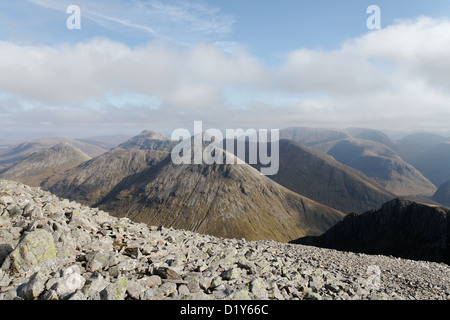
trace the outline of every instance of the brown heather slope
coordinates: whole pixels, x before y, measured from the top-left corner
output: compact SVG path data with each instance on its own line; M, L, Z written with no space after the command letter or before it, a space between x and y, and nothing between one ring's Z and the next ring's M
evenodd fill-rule
M0 175L1 179L13 180L17 182L25 183L31 186L40 186L42 182L57 173L62 172L78 165L90 159L91 158L79 149L74 147L68 143L65 142L48 149L37 151L19 161Z
M240 165L174 165L169 156L159 164L122 180L97 206L121 217L125 216L135 221L188 230L220 237L235 238L244 238L248 240L260 240L265 239L286 242L304 235L320 235L343 218L343 213L299 195L277 184L246 164Z

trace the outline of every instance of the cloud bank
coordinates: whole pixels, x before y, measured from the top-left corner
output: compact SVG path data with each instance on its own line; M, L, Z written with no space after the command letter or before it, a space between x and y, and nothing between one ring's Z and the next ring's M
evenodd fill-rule
M65 43L54 46L23 45L11 42L0 42L0 107L3 115L0 119L1 128L25 126L58 130L71 127L117 131L122 128L153 129L166 131L191 126L194 120L201 120L212 127L223 128L281 128L289 126L330 126L334 127L361 126L383 129L416 130L448 130L448 120L450 116L450 95L447 89L450 83L450 21L420 17L414 20L398 21L393 25L346 41L339 50L323 51L300 48L287 54L282 65L276 69L266 66L263 61L239 48L230 53L215 44L180 45L166 40L154 40L144 46L130 47L119 42L98 38L78 43ZM197 25L199 29L226 32L226 25L218 23L216 27ZM174 10L174 19L189 20L185 15Z

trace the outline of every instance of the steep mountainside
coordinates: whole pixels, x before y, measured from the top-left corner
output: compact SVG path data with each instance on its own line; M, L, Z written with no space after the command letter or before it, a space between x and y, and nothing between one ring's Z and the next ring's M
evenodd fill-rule
M320 237L306 237L292 242L295 243L330 248L345 251L360 252L370 254L381 254L416 260L426 260L450 264L450 210L443 207L427 205L404 200L397 199L383 205L380 210L373 210L361 215L350 214Z
M291 140L281 140L279 148L280 152L280 165L278 173L270 178L285 187L297 193L305 196L313 200L331 207L343 212L348 213L352 212L361 213L379 206L396 197L387 191L380 185L360 172L336 161L330 156L325 153L303 146ZM260 165L253 165L259 170Z
M125 216L135 221L175 228L180 228L221 237L244 238L250 240L270 239L285 242L296 238L300 235L317 235L323 233L343 217L342 213L290 191L267 178L246 164L240 165L174 165L169 157L157 165L122 180L99 204L99 208L107 210L119 216Z
M338 161L344 164L360 171L383 186L389 191L399 196L408 195L422 195L429 196L433 195L437 188L420 172L416 168L402 160L400 156L391 149L383 144L373 141L358 139L345 139L326 146L329 150L324 150Z
M146 150L136 150L114 149L95 158L85 162L67 171L53 176L45 182L42 187L60 196L89 205L93 205L100 200L108 193L124 178L130 175L135 174L149 167L158 163L169 154L165 152Z
M90 159L90 157L80 150L65 142L48 149L37 151L19 161L0 175L0 179L7 179L16 181L26 183L32 186L38 186L46 179L58 172L62 172L78 165Z

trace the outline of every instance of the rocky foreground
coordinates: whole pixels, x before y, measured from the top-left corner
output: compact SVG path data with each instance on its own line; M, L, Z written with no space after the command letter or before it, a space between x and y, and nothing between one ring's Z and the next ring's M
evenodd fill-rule
M399 259L391 257L356 254L299 245L278 243L270 241L250 242L243 240L217 238L181 230L153 227L131 221L126 218L118 219L100 210L82 206L76 203L61 199L47 192L14 182L0 181L0 300L20 299L67 300L110 300L133 299L139 300L164 299L239 299L359 299L450 299L450 269L448 265Z

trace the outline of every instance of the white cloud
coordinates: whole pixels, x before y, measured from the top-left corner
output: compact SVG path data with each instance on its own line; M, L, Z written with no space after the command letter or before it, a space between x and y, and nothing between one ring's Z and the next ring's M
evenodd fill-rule
M9 42L0 42L0 104L5 112L0 124L11 127L26 123L30 126L41 123L60 128L70 125L78 125L86 128L100 126L115 129L121 126L162 130L185 126L195 120L203 120L207 126L221 128L253 127L274 128L296 125L344 127L349 126L365 126L383 129L447 129L450 118L450 95L445 89L450 83L450 61L447 57L450 50L450 23L446 20L434 20L423 17L413 21L401 21L382 30L372 32L344 43L341 49L332 51L300 49L287 54L284 64L278 69L268 68L258 59L239 47L230 54L217 45L180 46L156 40L144 46L132 48L121 43L105 39L96 39L75 44L66 43L55 46L41 46L21 45Z

